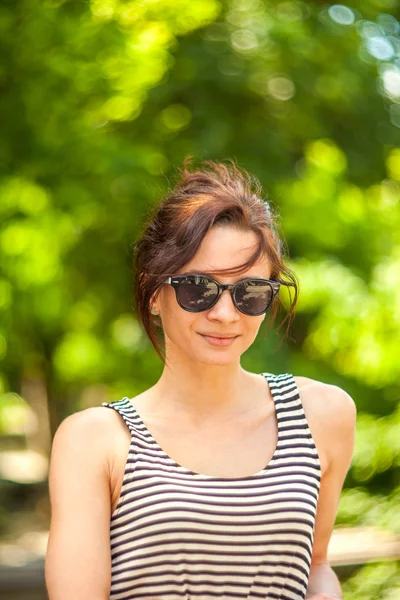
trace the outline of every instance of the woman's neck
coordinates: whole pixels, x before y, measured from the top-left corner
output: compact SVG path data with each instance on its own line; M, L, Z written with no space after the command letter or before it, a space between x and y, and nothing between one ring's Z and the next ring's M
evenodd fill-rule
M262 378L246 371L242 368L239 362L222 366L197 363L172 363L167 361L161 377L152 389L157 406L157 412L167 412L184 420L192 422L222 421L245 413L256 407L256 403L259 398L259 392L267 394L267 384Z

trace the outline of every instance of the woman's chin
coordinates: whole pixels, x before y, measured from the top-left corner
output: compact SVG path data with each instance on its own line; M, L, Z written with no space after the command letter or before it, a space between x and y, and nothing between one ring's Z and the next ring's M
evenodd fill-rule
M242 348L234 347L237 344L232 344L227 347L215 347L210 344L205 345L196 343L192 344L190 339L186 345L181 343L174 348L172 344L167 352L170 356L175 356L175 360L177 360L179 355L181 360L185 361L185 359L195 363L199 363L203 365L218 366L225 366L239 363L241 354L246 350Z
M207 352L198 352L195 356L195 360L205 365L222 366L226 366L231 364L235 364L239 361L240 357L237 352L227 352L209 351Z

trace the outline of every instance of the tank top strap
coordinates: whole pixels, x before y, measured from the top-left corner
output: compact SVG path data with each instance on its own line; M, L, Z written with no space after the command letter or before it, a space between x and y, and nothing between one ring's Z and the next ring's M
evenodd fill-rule
M315 445L301 399L298 387L292 373L274 374L266 372L261 374L266 378L269 384L271 393L274 399L279 431L282 438L289 437L295 432L304 439L309 440L309 445L315 449Z
M101 406L109 407L117 411L121 416L125 422L132 435L133 435L137 427L134 408L130 401L128 397L124 397L118 401L108 402L102 402Z

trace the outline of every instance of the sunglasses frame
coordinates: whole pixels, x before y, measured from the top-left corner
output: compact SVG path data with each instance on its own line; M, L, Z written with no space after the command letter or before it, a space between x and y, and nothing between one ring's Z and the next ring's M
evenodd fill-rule
M223 291L228 290L230 291L232 300L238 311L248 316L259 316L266 313L272 304L279 291L281 284L280 282L273 280L255 277L250 277L240 280L234 284L221 284L210 276L208 275L196 273L189 273L180 275L171 276L166 279L164 283L169 284L174 288L177 302L182 309L192 313L204 312L214 306L218 301ZM190 276L207 278L217 286L217 295L214 301L206 308L200 310L192 309L182 306L179 300L178 295L179 286L183 280ZM249 313L245 312L239 308L236 302L234 294L237 287L247 281L261 281L269 284L272 290L271 300L268 305L263 311L256 313Z

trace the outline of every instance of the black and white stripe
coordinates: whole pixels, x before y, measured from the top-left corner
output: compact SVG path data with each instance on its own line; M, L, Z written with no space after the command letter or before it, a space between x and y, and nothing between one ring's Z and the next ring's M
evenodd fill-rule
M196 473L179 465L164 452L152 436L128 398L102 405L117 410L131 431L132 436L124 474L119 502L111 517L110 534L112 573L110 600L183 600L217 598L224 600L237 598L256 599L304 600L308 582L321 470L319 458L305 415L295 381L291 374L275 375L264 372L274 400L278 424L278 442L273 456L265 468L250 476L238 478L220 478Z

